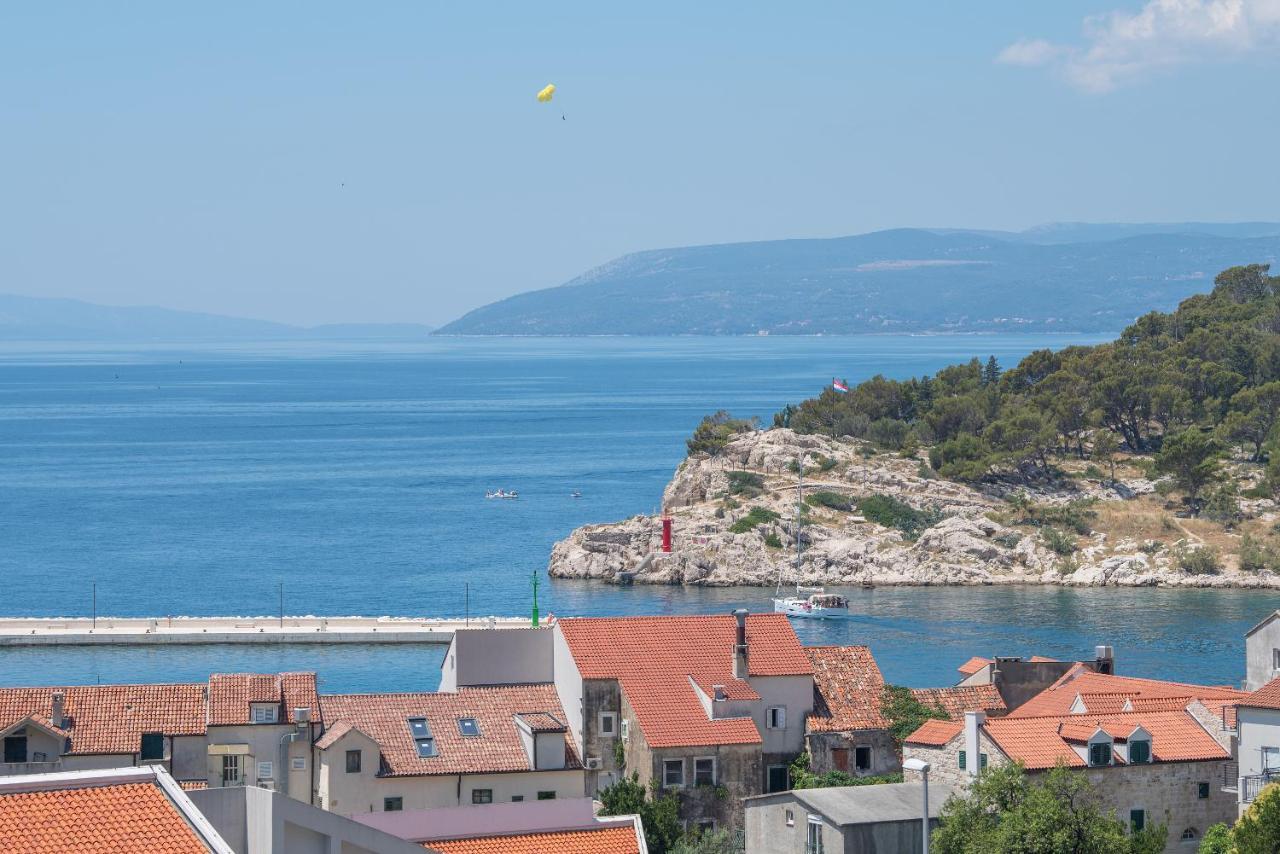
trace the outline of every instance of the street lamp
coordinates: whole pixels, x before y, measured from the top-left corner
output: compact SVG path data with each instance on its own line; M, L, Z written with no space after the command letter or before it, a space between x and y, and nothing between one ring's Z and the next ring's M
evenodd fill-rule
M923 854L928 854L929 850L930 824L928 798L928 773L931 767L929 763L917 758L908 758L902 762L903 771L912 771L921 774L923 795Z

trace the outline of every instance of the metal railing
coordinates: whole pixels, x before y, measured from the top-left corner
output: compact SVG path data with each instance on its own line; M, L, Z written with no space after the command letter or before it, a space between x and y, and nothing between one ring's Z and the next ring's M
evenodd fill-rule
M1251 803L1256 799L1261 790L1271 783L1280 780L1280 769L1270 769L1260 774L1247 776L1240 778L1240 799L1242 803Z

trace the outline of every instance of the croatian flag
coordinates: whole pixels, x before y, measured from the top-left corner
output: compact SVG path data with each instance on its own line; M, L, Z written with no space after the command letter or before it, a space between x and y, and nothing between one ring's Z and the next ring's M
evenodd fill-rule
M840 379L833 378L832 386L835 391L839 393L848 393L848 387L846 382Z

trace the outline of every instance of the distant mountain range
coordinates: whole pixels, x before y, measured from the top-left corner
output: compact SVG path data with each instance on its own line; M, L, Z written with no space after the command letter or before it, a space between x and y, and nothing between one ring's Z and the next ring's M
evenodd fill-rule
M0 294L0 340L79 340L184 341L383 339L421 339L431 332L431 327L413 324L336 324L308 327L152 307L115 307L68 299L38 298Z
M829 334L877 332L1116 331L1149 310L1168 310L1191 294L1209 289L1216 272L1235 264L1275 263L1280 251L1280 223L1229 223L1106 224L1058 223L1017 232L952 229L899 229L833 239L801 239L652 250L626 255L559 286L520 294L474 310L436 331L443 335L514 335Z

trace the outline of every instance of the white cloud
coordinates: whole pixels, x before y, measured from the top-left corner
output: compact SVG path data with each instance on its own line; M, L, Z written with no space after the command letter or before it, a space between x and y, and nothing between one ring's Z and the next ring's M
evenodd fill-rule
M1090 92L1104 92L1163 67L1238 57L1262 51L1280 52L1280 0L1149 0L1138 12L1116 11L1085 18L1083 26L1085 41L1082 45L1059 45L1041 39L1021 40L1002 50L996 61L1019 66L1040 66L1052 68L1075 86Z

